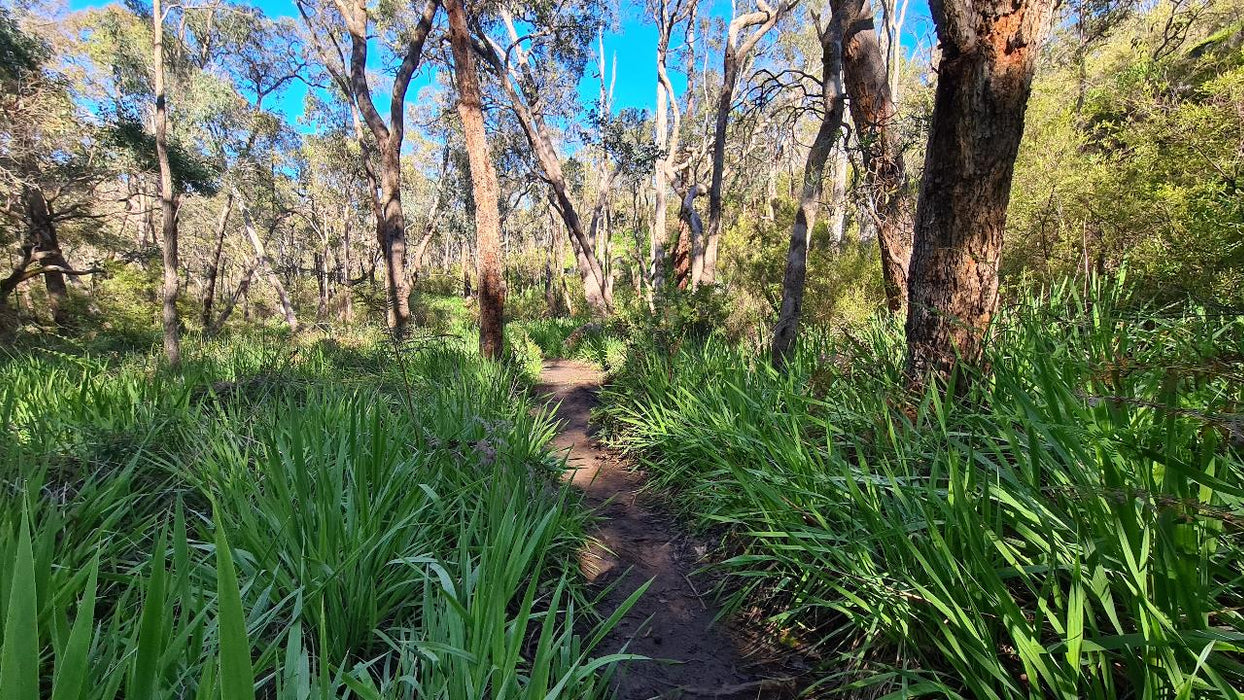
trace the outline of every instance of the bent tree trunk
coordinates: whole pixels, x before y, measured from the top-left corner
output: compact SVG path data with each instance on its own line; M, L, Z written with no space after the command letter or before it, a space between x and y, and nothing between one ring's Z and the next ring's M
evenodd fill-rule
M60 248L51 204L38 187L24 186L23 197L30 229L30 237L34 247L33 260L39 264L41 268L51 268L43 274L50 309L54 324L60 329L68 328L70 324L68 304L68 294L65 275L61 270L69 268Z
M494 166L488 149L483 116L481 91L474 61L466 14L460 0L446 0L445 5L449 20L451 49L455 65L454 76L458 92L458 110L463 126L474 193L479 287L480 329L479 343L481 356L498 361L503 356L503 321L504 291L501 276L500 221L498 202L499 190Z
M783 282L783 295L772 343L772 360L775 367L781 371L794 347L801 315L805 288L808 241L820 203L826 164L840 134L845 108L841 76L842 64L842 15L835 11L820 34L823 72L821 81L825 112L806 161L799 207L792 227Z
M255 227L246 202L239 192L235 188L233 195L237 199L242 216L246 235L254 251L260 267L277 293L284 319L292 331L296 332L298 328L298 323L291 299L275 270L274 263L267 253L264 245Z
M496 43L489 43L491 51L484 56L497 74L503 89L549 187L554 208L562 219L570 235L583 251L583 257L579 258L580 274L584 284L585 299L594 313L602 316L612 312L612 299L607 292L604 272L594 246L572 199L562 166L546 125L537 113L533 112L515 84L517 70L510 64L507 54ZM529 75L524 65L522 75Z
M979 366L984 333L998 305L998 271L1014 164L1023 132L1024 116L1038 51L1048 29L1055 0L987 0L981 5L971 5L965 0L949 0L931 5L942 51L924 173L917 208L906 327L908 343L907 374L912 389L921 390L931 375L940 380L949 379L958 362ZM965 387L966 377L960 377L959 390Z
M886 67L874 25L874 13L869 0L832 0L832 12L843 17L842 65L846 92L851 102L851 112L861 147L868 184L872 188L876 211L878 240L887 308L892 312L900 312L906 304L908 271L912 250L913 201L908 192L908 179L895 120L896 113Z

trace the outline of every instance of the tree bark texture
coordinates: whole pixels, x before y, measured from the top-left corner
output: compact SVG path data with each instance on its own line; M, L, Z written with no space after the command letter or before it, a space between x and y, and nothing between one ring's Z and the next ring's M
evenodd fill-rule
M998 304L998 271L1015 159L1020 144L1036 58L1049 27L1056 0L993 0L973 6L963 0L935 0L931 7L942 51L924 172L917 208L906 327L908 343L907 373L913 389L921 390L930 376L947 380L959 362L979 365L984 335ZM960 390L968 377L961 377Z
M454 77L458 92L458 112L463 126L474 195L477 242L477 267L479 279L480 352L483 357L498 361L503 357L504 290L501 273L502 263L500 240L499 190L495 169L488 147L483 114L481 90L476 69L466 15L461 0L446 0L445 5L449 20L451 50L454 58Z
M851 111L862 153L868 186L872 189L886 303L891 312L899 312L906 306L908 270L911 258L914 203L908 185L908 178L895 122L896 114L885 61L874 25L874 11L868 0L831 0L833 14L842 16L844 29L842 56L845 88L851 104Z
M243 220L245 234L255 253L260 267L277 293L283 317L292 331L296 332L299 326L291 299L275 270L275 266L264 245L256 229L245 200L238 191L234 190L233 195L237 199Z

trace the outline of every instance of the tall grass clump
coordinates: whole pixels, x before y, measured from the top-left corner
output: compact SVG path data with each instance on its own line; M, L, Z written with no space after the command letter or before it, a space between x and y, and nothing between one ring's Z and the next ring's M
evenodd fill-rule
M879 321L858 336L812 333L797 351L788 376L777 376L765 359L717 342L685 346L670 356L638 355L605 396L616 440L645 460L658 485L676 489L675 506L702 525L726 532L734 554L719 565L730 574L733 605L761 604L776 624L824 661L819 688L827 692L990 698L1239 697L1244 680L1244 441L1238 408L1244 398L1244 319L1195 308L1129 309L1117 290L1096 288L1087 297L1068 287L1008 308L995 325L987 354L992 373L976 377L968 396L903 395L901 330Z
M239 335L193 349L180 373L167 372L151 356L32 351L0 360L0 485L6 496L0 518L0 691L6 697L101 698L130 697L590 698L606 695L609 669L627 656L596 654L604 623L586 609L571 556L582 540L584 515L557 478L563 465L545 451L554 427L549 416L520 397L518 375L449 343L397 346L378 338L261 338Z

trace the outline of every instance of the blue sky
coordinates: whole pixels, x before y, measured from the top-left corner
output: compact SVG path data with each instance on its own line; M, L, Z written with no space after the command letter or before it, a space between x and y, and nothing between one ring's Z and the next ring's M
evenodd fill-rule
M642 4L633 1L622 3L616 28L605 32L605 50L608 69L616 56L617 78L614 93L614 110L630 107L651 110L655 107L656 71L655 67L656 29L652 21L642 17ZM927 46L931 32L931 23L928 17L927 0L909 0L911 4L903 31L903 46L911 53L922 41ZM294 124L301 113L306 87L296 81L272 106ZM294 0L257 0L254 4L269 16L299 18ZM595 65L591 63L580 83L579 92L585 104L593 104L600 90ZM724 18L730 15L730 0L705 0L712 16ZM419 88L434 81L429 65L411 86L410 98L416 95ZM110 0L68 0L71 10L109 4ZM788 23L809 21L807 11L799 7ZM681 91L684 83L677 71L672 71L671 78L677 91ZM710 65L720 65L720 56L710 56Z

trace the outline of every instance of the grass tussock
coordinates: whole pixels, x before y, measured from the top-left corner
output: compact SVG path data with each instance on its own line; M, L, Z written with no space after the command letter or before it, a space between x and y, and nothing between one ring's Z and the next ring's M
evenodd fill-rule
M819 691L875 695L992 698L1238 697L1244 681L1244 436L1239 407L1244 399L1244 321L1194 308L1127 310L1114 290L1096 290L1087 298L1065 287L1006 311L996 324L988 352L993 374L977 381L966 399L902 396L902 330L879 321L857 337L808 334L786 377L774 373L763 356L719 342L686 343L671 355L638 352L604 397L617 443L644 459L657 489L673 489L676 507L701 525L729 532L735 555L721 563L733 606L761 605L792 638L815 648L825 662Z
M549 415L521 397L522 373L480 360L456 341L415 340L403 347L373 338L307 339L236 337L198 347L179 374L163 371L153 356L34 350L0 360L0 485L6 497L0 516L0 697L80 698L153 697L572 698L601 696L616 655L597 658L593 651L610 620L597 627L568 564L583 535L584 515L556 479L562 465L544 451L553 429Z

